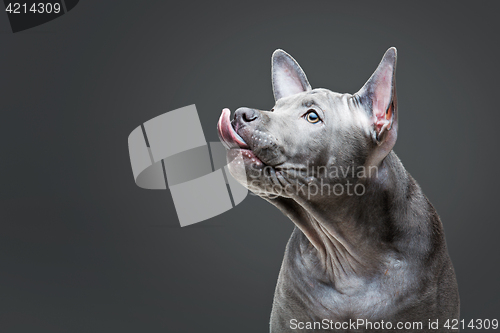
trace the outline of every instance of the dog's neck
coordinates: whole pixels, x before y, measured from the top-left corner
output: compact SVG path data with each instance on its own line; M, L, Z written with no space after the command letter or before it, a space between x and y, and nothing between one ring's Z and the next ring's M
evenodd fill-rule
M347 293L352 286L353 281L366 280L385 270L388 255L405 252L405 247L412 246L408 241L409 236L415 237L418 233L413 234L412 228L419 229L423 226L397 225L398 221L409 221L404 214L415 214L416 201L397 199L411 196L421 205L423 200L428 203L418 186L404 168L395 154L391 152L381 164L376 178L362 180L367 192L362 196L357 195L328 198L320 202L298 198L285 198L267 199L291 219L305 236L301 238L301 256L309 256L304 262L311 262L316 268L318 261L324 273L323 277L333 282L338 289L344 289Z

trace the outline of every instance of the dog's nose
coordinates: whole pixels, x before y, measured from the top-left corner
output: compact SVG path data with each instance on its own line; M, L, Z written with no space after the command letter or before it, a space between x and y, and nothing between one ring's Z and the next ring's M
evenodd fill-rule
M255 110L250 108L243 107L238 109L235 112L235 118L237 121L246 122L251 122L255 120L259 117L259 113Z

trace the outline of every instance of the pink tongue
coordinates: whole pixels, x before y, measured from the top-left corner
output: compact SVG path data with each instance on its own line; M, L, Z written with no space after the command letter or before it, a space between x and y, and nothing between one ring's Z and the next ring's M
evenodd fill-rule
M231 112L228 108L224 108L222 111L222 117L220 118L223 118L225 122L230 123L230 116Z
M219 128L225 140L228 141L235 143L242 148L247 146L247 145L243 140L234 130L231 124L230 117L230 110L227 108L223 108L221 116L219 122Z

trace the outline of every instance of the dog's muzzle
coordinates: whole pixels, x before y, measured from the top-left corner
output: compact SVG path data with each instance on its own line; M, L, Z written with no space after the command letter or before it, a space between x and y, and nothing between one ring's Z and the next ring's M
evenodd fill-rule
M221 115L217 125L218 133L220 139L224 146L228 149L234 148L238 148L247 149L248 147L247 143L241 137L234 129L230 119L230 109L224 108Z

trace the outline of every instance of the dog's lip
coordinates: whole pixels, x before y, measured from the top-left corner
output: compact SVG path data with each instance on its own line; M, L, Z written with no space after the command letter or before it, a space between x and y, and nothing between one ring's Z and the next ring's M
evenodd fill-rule
M251 149L243 148L231 148L228 153L228 157L232 160L235 158L242 158L245 164L248 163L253 164L255 168L256 167L261 167L266 166L255 154Z
M247 149L249 148L247 144L239 134L237 134L232 125L230 119L230 110L227 108L223 108L222 112L217 125L218 133L220 139L223 144L227 149L236 148Z

